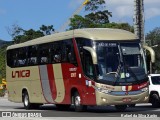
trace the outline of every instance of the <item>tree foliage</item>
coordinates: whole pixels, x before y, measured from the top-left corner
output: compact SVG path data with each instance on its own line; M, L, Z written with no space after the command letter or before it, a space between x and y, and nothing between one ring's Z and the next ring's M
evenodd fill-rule
M11 32L9 32L11 36L13 39L14 43L17 43L15 44L25 42L30 40L45 36L45 35L49 35L53 33L54 31L53 25L48 26L44 25L43 25L38 29L40 30L32 30L34 29L25 30L20 27L17 25L13 25L11 29L7 29Z
M0 47L0 77L5 78L6 72L6 67L5 65L6 61L5 57L6 55L6 45L2 46L4 47Z
M84 17L79 15L75 15L74 17L70 19L71 23L70 21L70 28L69 28L70 30L74 29L83 28L113 28L122 29L132 32L134 32L134 30L133 26L132 26L127 23L113 23L115 22L110 23L109 18L112 17L112 13L107 10L105 10L106 6L105 5L105 0L90 0L88 4L85 6L85 10L90 12L88 13L90 14L85 15Z
M47 26L46 25L42 25L40 28L40 31L43 32L44 35L49 35L53 33L54 31L53 25Z
M90 12L97 11L100 9L103 9L105 7L104 3L105 5L105 0L91 0L86 4L85 9L87 11L92 11Z
M32 29L28 29L30 30L24 30L24 31L23 35L19 35L14 37L13 39L14 43L20 43L28 41L36 38L44 36L43 32L39 31L41 30L36 31Z
M106 24L105 23L104 28L113 28L126 30L132 32L134 32L134 30L133 26L132 26L127 23L117 23L113 22L111 23Z
M16 23L15 23L10 27L6 27L8 33L12 38L12 39L19 35L23 34L24 30Z
M70 30L74 29L83 28L92 28L96 27L96 24L92 23L90 20L83 17L79 15L75 15L74 18L69 19L71 20L70 26Z
M99 11L94 13L94 12L91 13L85 16L85 18L90 20L93 24L104 24L109 23L109 17L113 16L112 15L111 12L107 11L109 10L105 10L103 11Z

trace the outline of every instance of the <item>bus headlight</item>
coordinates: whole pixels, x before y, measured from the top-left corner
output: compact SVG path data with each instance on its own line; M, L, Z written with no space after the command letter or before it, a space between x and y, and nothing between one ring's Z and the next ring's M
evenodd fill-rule
M111 90L101 88L97 87L95 87L96 91L107 94L111 92Z
M146 88L142 88L141 91L146 92L144 91L148 91L148 87L144 87Z

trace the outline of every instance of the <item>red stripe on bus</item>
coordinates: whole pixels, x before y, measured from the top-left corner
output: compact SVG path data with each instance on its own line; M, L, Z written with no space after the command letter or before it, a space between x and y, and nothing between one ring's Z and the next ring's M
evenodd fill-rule
M128 86L126 86L126 91L128 91Z
M143 82L145 83L141 83L139 86L139 84L137 85L133 85L132 89L133 91L142 89L143 88L148 87L148 82Z
M50 65L47 65L48 77L51 91L53 100L55 100L57 96L57 92L56 88L55 81L54 73L52 64L48 64Z
M73 36L72 40L73 44L76 57L78 64L79 66L80 64L79 71L80 69L82 73L82 71L81 67L82 69L81 63L80 54L79 56L78 46L77 46L75 38Z

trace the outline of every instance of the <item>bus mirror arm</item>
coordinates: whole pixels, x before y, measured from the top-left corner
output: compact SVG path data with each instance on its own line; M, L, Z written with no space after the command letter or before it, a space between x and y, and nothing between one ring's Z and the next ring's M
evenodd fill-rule
M86 46L84 46L83 49L87 50L89 53L90 51L90 53L92 57L93 64L97 64L97 56L96 52L93 48Z
M151 62L154 63L155 63L155 52L151 47L144 45L143 44L143 48L149 51L151 56Z

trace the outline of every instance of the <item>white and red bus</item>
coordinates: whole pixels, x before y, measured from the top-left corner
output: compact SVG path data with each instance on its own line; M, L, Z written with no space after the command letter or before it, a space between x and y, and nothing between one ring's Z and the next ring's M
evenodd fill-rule
M59 108L69 108L73 103L76 111L83 111L87 106L104 105L115 105L116 109L121 110L126 110L127 105L148 102L148 80L147 76L146 63L142 47L139 39L134 34L127 31L115 29L100 28L88 29L80 29L58 33L39 38L22 43L9 46L7 49L7 60L6 71L8 94L8 100L15 102L23 102L26 109L37 107L43 104L54 104Z

